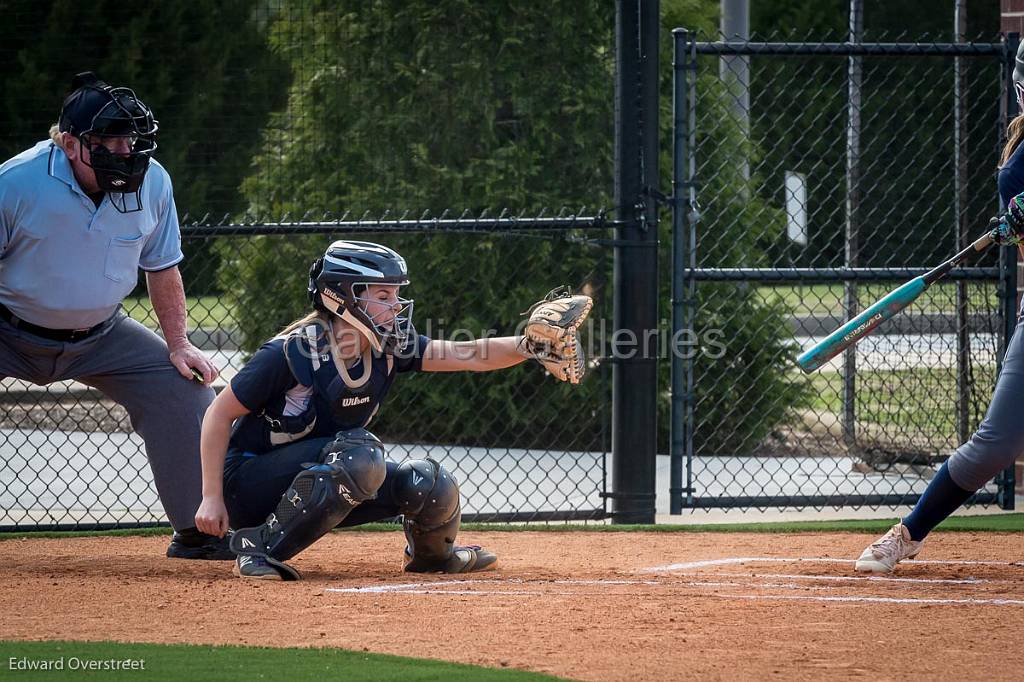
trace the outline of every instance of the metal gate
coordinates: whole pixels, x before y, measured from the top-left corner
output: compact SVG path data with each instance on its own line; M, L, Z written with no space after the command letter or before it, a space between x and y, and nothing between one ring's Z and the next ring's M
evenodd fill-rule
M720 507L891 506L914 504L938 465L973 432L984 413L1016 315L1015 251L1006 247L956 271L926 297L816 374L803 376L793 358L891 289L958 251L1000 210L994 177L1008 117L1017 108L1007 85L1018 38L995 44L700 42L691 31L674 30L673 333L694 335L698 352L672 353L671 509ZM1013 472L1010 468L970 501L1013 508ZM733 340L725 357L708 357L701 340L718 328Z

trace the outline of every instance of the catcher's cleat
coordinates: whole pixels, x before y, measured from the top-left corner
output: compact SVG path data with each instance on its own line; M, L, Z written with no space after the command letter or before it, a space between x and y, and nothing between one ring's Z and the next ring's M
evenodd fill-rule
M264 580L289 581L300 580L300 575L296 570L286 564L258 555L239 555L233 569L234 575L242 578Z
M477 545L471 546L455 546L453 553L447 561L431 564L412 559L408 546L405 551L406 564L404 570L408 572L423 573L464 573L482 571L492 567L497 560L497 555Z
M230 533L221 539L204 533L193 527L174 532L166 553L167 558L173 558L199 560L235 560L235 553L229 548L230 538Z
M913 559L919 554L923 541L913 541L907 529L902 523L898 523L879 539L867 547L856 562L855 567L856 572L879 573L890 573L894 571L897 564L904 559Z

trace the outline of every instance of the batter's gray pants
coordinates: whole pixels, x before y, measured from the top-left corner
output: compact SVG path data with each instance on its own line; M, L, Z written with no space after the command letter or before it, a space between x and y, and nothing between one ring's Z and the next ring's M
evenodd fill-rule
M949 473L954 482L965 490L974 491L980 488L1001 471L1013 465L1016 459L1024 450L1024 330L1024 322L1019 322L1008 346L987 413L977 430L967 442L959 447L948 462Z
M41 385L56 381L73 379L95 388L127 409L134 431L143 439L161 503L173 527L179 529L195 526L194 515L201 501L200 429L204 413L215 395L212 389L182 377L170 362L166 344L157 334L120 311L99 332L84 340L71 343L52 341L15 328L0 318L0 377L14 377Z

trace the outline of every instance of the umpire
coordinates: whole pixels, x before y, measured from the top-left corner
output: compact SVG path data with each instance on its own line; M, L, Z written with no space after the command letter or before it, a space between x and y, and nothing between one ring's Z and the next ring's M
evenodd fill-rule
M208 387L218 374L213 365L187 338L185 300L178 264L184 258L169 174L151 157L156 147L157 120L130 88L110 86L88 71L76 76L49 138L0 165L0 378L14 377L41 385L70 378L95 388L127 409L134 429L143 439L161 501L175 532L166 556L191 559L233 559L225 541L197 532L193 518L201 500L200 433L202 418L215 393ZM122 312L121 302L137 285L139 268L145 271L149 296L166 341ZM193 370L203 378L203 384L193 380Z

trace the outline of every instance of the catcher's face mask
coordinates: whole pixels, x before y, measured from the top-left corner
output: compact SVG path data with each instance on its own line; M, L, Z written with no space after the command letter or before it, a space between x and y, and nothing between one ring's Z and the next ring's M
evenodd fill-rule
M353 287L355 304L383 347L398 349L404 347L408 339L412 325L413 300L399 297L399 285L360 283Z

